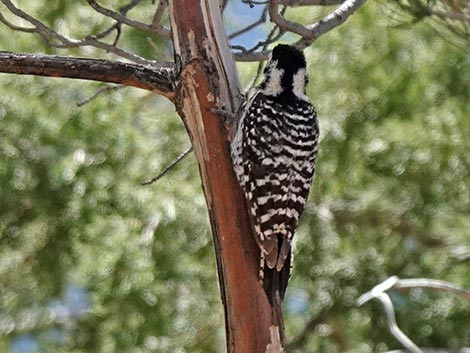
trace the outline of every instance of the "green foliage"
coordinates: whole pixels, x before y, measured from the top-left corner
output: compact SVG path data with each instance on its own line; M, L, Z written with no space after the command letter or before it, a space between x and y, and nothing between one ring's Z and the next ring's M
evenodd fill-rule
M389 276L438 278L469 287L468 263L459 262L452 254L453 248L469 244L470 187L468 183L470 122L467 117L470 87L470 63L468 54L452 48L444 40L434 38L428 27L418 26L408 31L388 28L378 9L370 6L338 30L323 37L307 52L312 66L310 72L310 95L316 104L321 119L322 137L318 170L311 202L298 237L294 274L290 293L301 296L309 303L308 310L287 318L291 337L303 330L304 323L320 317L328 327L304 340L297 351L333 352L378 352L399 347L387 331L382 309L378 305L368 304L362 308L354 307L357 297ZM469 305L459 298L421 292L393 293L401 327L420 346L443 347L461 347L469 344ZM369 18L375 18L373 29Z
M158 172L189 145L183 126L170 103L147 92L129 88L105 93L79 109L76 103L94 94L101 84L1 74L0 119L0 351L13 352L16 344L26 337L33 337L40 352L223 352L224 342L223 312L219 297L211 236L196 164L191 155L154 186L143 187L139 184ZM389 28L380 7L371 2L344 25L319 39L306 53L310 64L310 94L321 120L321 153L312 196L297 237L294 273L286 300L286 324L292 352L381 352L399 347L388 332L381 307L372 301L357 309L355 299L389 276L439 278L470 288L468 262L459 261L455 251L469 245L470 186L467 175L470 169L470 123L468 116L470 84L470 55L454 48L421 24L408 30ZM470 344L469 304L445 294L413 291L392 293L400 326L420 346L460 347ZM53 1L48 9L35 4L34 12L50 24L64 17L71 33L79 33L84 19L98 31L105 28L82 3ZM0 26L0 49L22 51L52 51L31 35L13 33ZM144 33L131 32L123 34L124 45L141 55L152 58ZM245 64L239 67L246 82L251 78L256 66ZM70 54L85 55L75 48Z

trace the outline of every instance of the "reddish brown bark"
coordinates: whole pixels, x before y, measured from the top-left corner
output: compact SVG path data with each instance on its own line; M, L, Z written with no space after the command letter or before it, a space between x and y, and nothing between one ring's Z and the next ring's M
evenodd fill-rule
M172 16L172 28L176 52L181 56L184 68L181 82L178 88L176 104L178 111L183 118L191 138L198 162L212 227L222 297L225 309L227 338L227 352L232 353L249 353L280 352L277 340L272 338L277 333L282 336L282 323L279 315L272 315L272 309L259 281L259 259L258 248L252 235L244 200L232 170L229 148L229 138L223 117L212 112L212 108L222 108L234 111L238 88L238 79L227 79L235 70L225 34L217 24L221 21L219 10L211 11L213 6L218 6L218 2L210 0L179 0L170 2L170 12Z
M224 117L213 112L213 108L223 109L233 112L237 110L240 87L234 62L223 27L217 0L170 0L170 10L174 47L182 62L182 75L177 87L170 77L150 66L101 60L73 58L67 57L0 52L0 72L74 78L116 83L145 89L164 95L173 101L188 130L198 162L212 228L221 293L226 318L227 352L232 353L279 353L283 351L283 329L280 307L272 308L259 281L259 251L250 227L245 202L232 170L228 131Z
M174 85L172 80L160 71L153 68L137 64L95 59L79 58L60 56L20 53L0 52L0 72L55 77L74 78L121 84L149 90L165 96L171 100L174 95Z

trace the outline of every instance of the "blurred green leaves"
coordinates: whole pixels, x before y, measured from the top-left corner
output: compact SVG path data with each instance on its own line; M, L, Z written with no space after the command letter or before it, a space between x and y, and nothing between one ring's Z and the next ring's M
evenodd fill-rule
M303 314L287 318L294 337L304 329L296 321L310 322L318 317L331 328L328 335L310 335L296 351L332 352L380 352L399 347L389 335L379 306L355 309L354 298L389 276L441 278L469 287L468 263L462 263L452 256L452 247L467 246L470 240L468 231L470 211L468 173L469 132L468 108L470 85L470 53L451 48L446 41L435 37L429 27L420 24L406 31L389 27L379 8L369 4L367 10L337 30L321 38L307 53L310 58L310 94L319 112L322 127L320 157L310 208L299 233L292 288L302 288L309 304ZM469 304L443 295L425 295L417 297L394 296L403 330L420 346L437 347L461 347L469 344L468 332L470 320L461 318L469 315ZM443 311L436 310L445 304L450 309ZM376 18L373 29L368 17ZM426 307L426 318L421 314Z

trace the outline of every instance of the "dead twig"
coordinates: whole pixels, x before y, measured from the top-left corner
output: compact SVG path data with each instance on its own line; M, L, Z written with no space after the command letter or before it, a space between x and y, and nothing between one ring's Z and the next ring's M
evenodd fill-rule
M168 1L166 0L160 0L157 7L152 20L151 28L154 32L166 37L169 37L171 33L170 29L162 25L161 22L163 15L165 11L168 7Z
M108 86L100 89L95 93L91 96L77 103L77 106L80 107L90 102L101 94L107 92L118 90L123 88L126 86Z
M245 27L229 35L229 39L233 39L234 38L250 31L262 24L266 22L267 19L268 9L266 5L262 12L260 18L256 21Z
M157 181L162 177L168 172L177 164L189 154L193 150L192 146L191 146L182 153L175 159L166 167L156 176L146 181L142 182L141 186L142 185L148 185L152 184Z
M43 23L17 7L9 0L0 0L7 7L10 12L26 21L32 25L34 29L28 28L28 32L40 35L51 47L60 48L71 48L85 46L90 46L106 50L106 51L111 52L123 58L125 58L134 62L146 65L154 65L159 63L146 59L117 47L117 46L100 41L97 37L89 36L81 40L67 38Z

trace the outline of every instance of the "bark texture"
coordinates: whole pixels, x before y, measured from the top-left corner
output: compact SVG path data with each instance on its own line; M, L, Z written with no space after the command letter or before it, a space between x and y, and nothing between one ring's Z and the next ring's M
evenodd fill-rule
M197 158L206 199L213 233L219 278L226 319L227 349L228 353L278 353L283 351L283 329L280 308L273 311L259 281L259 251L250 227L244 199L232 169L229 144L229 133L223 116L213 112L214 108L227 110L234 113L238 106L237 100L239 87L235 66L222 25L218 1L214 0L179 0L170 2L170 9L173 39L176 53L180 56L183 64L182 76L177 91L176 106L187 127Z
M244 198L234 175L230 155L230 131L235 121L213 111L222 109L234 114L238 110L240 86L237 72L224 30L218 0L169 0L173 41L178 67L159 66L149 61L148 65L112 61L20 53L0 52L0 72L93 80L121 84L149 90L169 98L175 105L185 124L191 139L198 163L212 227L222 301L224 305L228 353L284 353L284 338L281 309L279 305L273 309L259 281L259 250L251 230Z
M104 60L48 55L4 52L0 51L0 72L6 73L27 74L42 76L72 78L82 79L121 84L149 90L162 95L170 99L174 97L174 81L172 77L174 70L170 67L166 68L146 66L138 64Z

